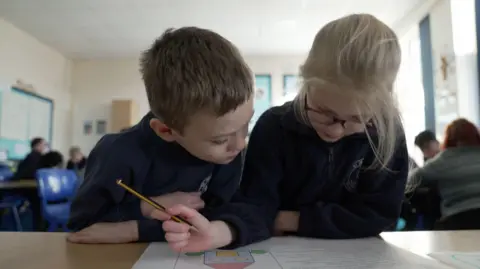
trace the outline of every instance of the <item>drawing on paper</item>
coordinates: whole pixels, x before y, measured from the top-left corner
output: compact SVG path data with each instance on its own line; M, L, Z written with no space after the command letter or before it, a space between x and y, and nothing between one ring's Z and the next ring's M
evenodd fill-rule
M480 252L441 252L439 253L430 253L429 256L451 266L455 268L464 269L476 269L480 268Z
M193 268L194 263L197 266L203 264L202 268L221 269L251 269L256 268L256 266L250 267L257 262L264 265L266 258L271 262L275 262L271 256L263 254L269 254L269 252L262 250L236 249L235 250L216 250L194 253L184 253L185 257L183 258L179 256L175 265L175 269ZM255 261L257 257L259 261ZM201 261L203 257L203 262ZM194 267L197 268L201 267Z
M204 253L204 264L214 269L243 269L254 263L255 261L250 251L248 250L218 250L214 251L208 251Z

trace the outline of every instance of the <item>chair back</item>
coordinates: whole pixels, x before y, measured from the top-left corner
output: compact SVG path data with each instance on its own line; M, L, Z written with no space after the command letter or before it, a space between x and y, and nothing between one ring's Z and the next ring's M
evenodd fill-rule
M65 200L70 200L75 193L77 186L77 178L75 172L70 170L62 169L55 169L49 168L47 169L41 169L37 170L38 193L44 202L51 202Z
M9 166L0 166L0 181L5 181L11 179L13 177L13 173Z

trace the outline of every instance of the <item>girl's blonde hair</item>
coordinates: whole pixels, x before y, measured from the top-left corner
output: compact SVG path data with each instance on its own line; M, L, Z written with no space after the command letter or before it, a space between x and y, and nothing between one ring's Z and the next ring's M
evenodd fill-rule
M393 94L393 85L396 78L401 60L401 52L398 39L393 30L373 16L366 14L352 14L333 21L324 26L316 35L307 59L300 69L300 73L303 83L300 92L294 101L295 114L303 123L309 123L305 107L305 100L307 92L320 88L341 89L355 96L357 103L357 109L372 116L371 122L375 127L378 134L378 139L372 140L371 136L366 132L376 158L371 167L377 167L385 168L392 157L396 148L397 140L403 133L400 116ZM366 126L366 119L362 119L362 123Z

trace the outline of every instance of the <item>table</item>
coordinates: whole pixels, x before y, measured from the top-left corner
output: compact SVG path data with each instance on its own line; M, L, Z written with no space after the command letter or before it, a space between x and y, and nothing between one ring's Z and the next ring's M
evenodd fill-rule
M404 232L392 232L382 233L381 236L384 240L398 247L405 249L418 255L425 256L430 253L434 252L449 251L480 252L480 230L474 230L470 231L426 231Z
M19 195L29 200L33 215L33 226L34 230L38 231L43 230L43 220L41 210L41 202L38 196L37 183L37 179L20 179L18 180L4 181L0 181L0 197L5 194L8 195Z
M28 269L96 269L101 268L130 269L146 248L147 244L101 245L77 245L66 242L64 233L0 233L0 269L11 269L17 268ZM441 231L437 232L407 232L383 233L382 238L390 243L420 255L425 255L433 251L480 251L480 231Z
M130 269L146 248L147 244L102 245L81 245L71 244L65 241L66 234L62 233L22 233L6 232L0 234L0 268L5 269L100 269L104 268L121 269Z
M19 179L21 180L4 181L0 181L0 190L8 190L24 188L37 188L37 181L34 179Z

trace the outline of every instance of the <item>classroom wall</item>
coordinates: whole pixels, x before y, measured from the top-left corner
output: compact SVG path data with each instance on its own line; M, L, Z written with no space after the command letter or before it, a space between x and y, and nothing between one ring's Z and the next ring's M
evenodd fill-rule
M36 93L54 100L53 143L54 148L66 154L71 144L71 130L70 126L71 110L71 96L70 87L71 61L67 59L59 53L26 33L20 30L8 22L0 18L0 89L8 89L20 79L24 83L33 85Z
M432 49L435 104L435 126L437 135L441 138L447 124L458 117L464 117L480 125L479 118L478 81L476 39L475 12L474 0L442 0L430 11L430 25ZM442 57L445 57L447 64L447 77L445 78L442 72Z
M83 134L83 125L85 121L89 121L104 120L110 120L111 103L112 99L133 99L138 103L140 112L142 115L148 112L148 104L144 88L138 69L138 59L123 59L121 60L90 60L74 61L72 72L72 97L74 101L72 104L72 139L73 143L81 147L85 152L89 152L101 136L94 133L87 135ZM283 74L294 74L298 73L298 69L304 58L303 56L245 56L247 62L255 73L260 74L270 74L272 77L272 104L278 104L282 102L283 90Z

